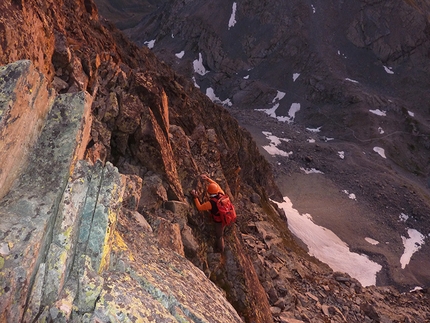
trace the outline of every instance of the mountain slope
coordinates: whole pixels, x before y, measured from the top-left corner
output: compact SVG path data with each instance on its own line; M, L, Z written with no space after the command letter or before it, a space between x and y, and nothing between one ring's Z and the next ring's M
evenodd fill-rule
M430 47L429 34L428 5L423 2L390 1L386 2L343 2L339 3L259 1L223 1L216 6L208 1L186 1L160 2L160 8L147 15L137 26L124 31L137 44L150 46L154 53L182 74L195 80L201 91L219 102L234 106L231 110L240 123L252 132L254 138L261 137L261 131L268 131L281 138L295 138L288 143L283 143L284 150L294 152L288 157L269 158L278 177L278 186L287 188L282 193L294 195L293 204L304 204L290 187L295 184L289 181L289 174L301 172L300 168L317 168L337 187L337 194L341 197L343 189L355 193L362 208L357 219L341 209L333 217L314 205L315 216L337 233L355 250L362 250L379 262L388 264L388 275L381 275L379 284L394 283L400 285L428 285L429 277L422 269L422 263L428 263L428 243L424 244L405 270L398 266L404 249L401 236L408 237L408 228L417 229L428 242L430 202L428 180L430 172L429 137L430 131L428 103L429 71L428 54ZM335 223L336 216L345 218L344 223L356 221L361 227L359 236L355 237L355 227ZM263 110L285 123L276 120L261 122L262 118L253 109ZM381 243L377 248L361 243L368 234ZM408 215L406 223L398 220L402 213ZM338 151L344 151L345 159L339 159ZM317 141L317 145L308 143L309 137ZM378 233L368 229L373 226L379 228ZM267 139L261 139L261 146L267 145ZM384 151L384 159L376 151Z
M16 146L30 151L11 189L0 202L2 244L0 248L1 321L26 322L40 320L64 322L99 321L103 322L142 321L218 322L223 321L268 322L314 321L351 322L401 320L424 322L428 319L428 290L400 293L393 288L363 287L358 281L343 273L336 273L310 256L296 243L287 229L285 217L269 199L278 200L282 197L275 183L270 166L251 137L226 110L210 101L186 78L175 73L145 48L141 49L131 43L111 24L98 18L95 4L87 0L82 2L64 1L5 1L0 4L2 35L0 58L2 65L28 57L46 80L37 85L25 81L19 91L30 103L22 114L31 115L34 89L52 88L61 99L47 119L41 135L33 147L16 142ZM239 214L238 223L226 232L226 253L214 253L214 229L210 219L196 211L187 192L196 187L204 198L205 186L199 179L200 173L206 173L218 181L233 199ZM74 123L87 125L85 135L75 134L74 139L63 139L70 114ZM17 124L18 118L2 118L1 130ZM21 97L11 93L1 104L7 112L11 101ZM68 101L77 98L79 108L85 107L85 114ZM68 147L68 156L55 153ZM13 77L5 76L1 83L12 81ZM88 194L81 193L88 184Z

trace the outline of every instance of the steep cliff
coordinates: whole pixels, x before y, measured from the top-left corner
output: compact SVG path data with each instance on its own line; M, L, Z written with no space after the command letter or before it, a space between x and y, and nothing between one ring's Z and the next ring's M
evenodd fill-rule
M429 6L423 1L352 1L328 2L295 0L287 2L272 0L222 0L215 5L209 1L201 0L179 1L162 1L136 25L123 30L137 44L146 47L184 76L194 80L199 89L217 102L223 103L242 125L250 131L261 147L274 145L264 133L283 139L277 147L281 151L266 154L275 171L277 184L301 213L311 213L315 222L334 232L354 250L363 252L384 267L377 280L379 285L394 284L405 290L418 286L429 286L430 273L423 269L423 263L430 263L429 250L430 175L429 72ZM410 229L420 232L423 241L407 266L399 266L404 249L402 236L408 238ZM334 195L343 195L342 191L353 192L357 199L348 208L339 196L337 207L331 206ZM323 173L321 181L313 174L314 180L295 180L305 175L303 169L315 169ZM333 189L326 202L320 199L319 186L325 192L326 183L332 184ZM366 242L366 236L380 242L376 247ZM321 200L312 204L313 198ZM124 11L128 10L125 0Z
M146 49L138 49L110 24L99 19L94 3L87 1L5 1L1 3L1 41L0 62L6 66L1 69L2 145L1 157L7 167L2 166L2 177L0 269L0 320L7 322L33 322L38 321L71 322L274 322L320 321L347 322L410 320L423 323L429 317L427 291L402 294L391 288L362 288L358 282L344 274L333 272L307 255L294 241L286 229L285 218L268 200L281 198L273 179L270 166L260 154L250 134L241 128L228 112L210 101L186 79L176 74ZM239 215L238 223L226 231L226 253L214 253L214 229L206 214L198 214L186 193L196 186L203 195L205 186L197 178L202 172L218 181L233 198Z

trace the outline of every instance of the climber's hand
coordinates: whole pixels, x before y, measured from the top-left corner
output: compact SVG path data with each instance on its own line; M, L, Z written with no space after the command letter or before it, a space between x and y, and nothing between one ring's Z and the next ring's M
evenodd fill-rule
M192 190L191 192L190 190L190 194L195 198L198 197L197 191L196 190Z

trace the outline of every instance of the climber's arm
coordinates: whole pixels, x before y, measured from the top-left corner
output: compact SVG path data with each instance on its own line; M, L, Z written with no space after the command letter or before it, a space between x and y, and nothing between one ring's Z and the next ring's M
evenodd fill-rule
M194 202L196 206L196 208L200 211L208 211L212 209L212 205L211 205L210 201L207 201L202 204L201 204L199 199L198 197L194 197Z

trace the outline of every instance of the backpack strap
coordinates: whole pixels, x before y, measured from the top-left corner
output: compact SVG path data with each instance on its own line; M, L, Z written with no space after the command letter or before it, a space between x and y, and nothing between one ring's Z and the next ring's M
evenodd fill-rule
M210 211L212 217L215 222L222 222L222 220L221 220L218 208L217 203L218 200L222 194L218 194L217 196L213 197L212 196L209 200L212 206L211 210Z

